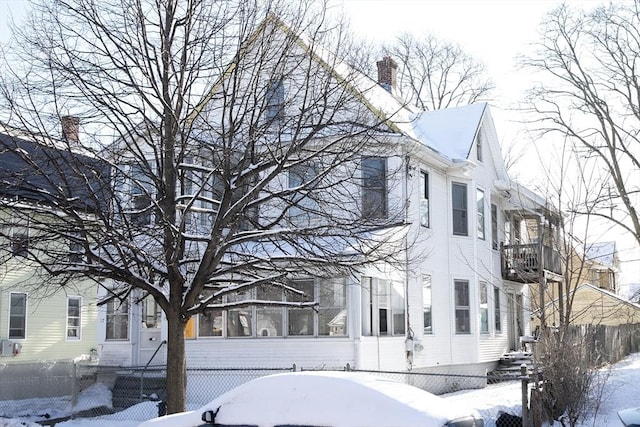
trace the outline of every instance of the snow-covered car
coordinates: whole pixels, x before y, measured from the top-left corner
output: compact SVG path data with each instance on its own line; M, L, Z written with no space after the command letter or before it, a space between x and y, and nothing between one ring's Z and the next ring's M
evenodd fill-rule
M160 417L142 423L139 427L187 427L224 425L225 427L238 426L275 427L279 426L372 427L481 427L485 424L477 412L457 404L451 404L446 400L413 386L360 373L336 372L300 372L271 375L248 382L224 394L197 410Z
M640 407L634 408L626 409L618 411L618 415L621 421L625 427L640 427Z

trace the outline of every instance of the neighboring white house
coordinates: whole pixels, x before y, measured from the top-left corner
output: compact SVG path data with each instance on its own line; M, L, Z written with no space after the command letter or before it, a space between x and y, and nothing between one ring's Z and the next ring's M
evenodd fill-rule
M507 174L489 105L482 103L430 112L415 111L394 94L396 64L388 57L379 62L379 82L362 75L349 80L354 97L389 127L381 139L398 150L387 157L363 156L359 166L367 172L360 179L386 183L378 186L363 182L361 198L380 200L377 208L385 212L398 200L403 201L405 226L388 232L396 233L401 244L393 250L406 251L407 264L379 263L361 271L358 277L323 279L308 277L296 281L298 288L315 297L318 308L246 308L212 312L194 317L188 328L186 348L188 367L262 367L341 368L349 365L358 369L432 371L483 374L494 367L503 353L519 348L519 336L529 334L529 299L527 282L537 281L537 275L526 275L514 258L526 256L519 230L526 229L524 218L535 218L544 223L546 201L512 182ZM99 308L99 349L101 364L145 365L158 349L152 363L162 363L166 358L164 340L167 332L159 308L151 299L132 295L130 305L119 305L115 300ZM343 64L329 71L338 75L355 72ZM537 271L541 264L531 258L527 271ZM310 54L311 48L300 39L301 50ZM288 86L285 76L279 88L285 94ZM388 171L399 171L388 183ZM274 296L257 295L258 300Z

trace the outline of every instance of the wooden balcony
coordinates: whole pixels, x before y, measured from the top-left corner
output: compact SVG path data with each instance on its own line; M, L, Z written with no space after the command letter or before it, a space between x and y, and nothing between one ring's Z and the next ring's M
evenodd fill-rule
M524 283L531 283L538 282L540 277L540 273L546 270L557 275L562 275L561 267L560 254L551 247L534 244L506 245L502 245L501 249L502 271L502 277L507 280Z

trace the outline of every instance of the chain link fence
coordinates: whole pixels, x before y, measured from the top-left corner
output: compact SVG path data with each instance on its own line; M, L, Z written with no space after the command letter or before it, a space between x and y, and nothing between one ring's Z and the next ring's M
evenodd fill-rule
M166 366L133 367L127 368L111 366L71 364L67 366L65 375L56 370L50 381L65 385L59 389L60 395L53 397L6 398L7 393L1 395L6 397L0 401L0 417L30 419L45 425L51 425L68 419L100 416L109 418L144 421L163 413L166 394ZM501 389L502 402L492 399L480 403L479 411L485 421L485 426L521 427L522 401L520 397L520 381L514 380L487 385L492 377L449 372L412 372L358 370L347 367L322 368L326 371L344 371L365 373L412 385L442 395L445 399L464 404L472 391L460 391L474 388L479 393L486 387L495 387ZM188 410L196 409L237 386L256 378L277 373L307 370L294 366L275 368L188 368L187 393ZM34 392L38 387L35 379L27 374L28 366L21 369L23 383ZM0 385L0 393L11 384L15 385L20 379L16 376L12 383L5 383L4 378Z

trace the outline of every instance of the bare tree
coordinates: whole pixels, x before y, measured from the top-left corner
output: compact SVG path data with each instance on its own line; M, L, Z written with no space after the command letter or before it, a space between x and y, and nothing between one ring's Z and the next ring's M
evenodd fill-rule
M393 198L393 172L401 167L401 157L385 160L392 145L386 138L391 129L353 95L374 84L343 64L351 49L341 24L328 18L324 3L271 1L81 1L42 2L24 31L1 87L14 124L46 136L40 143L57 153L82 153L90 164L108 165L106 174L80 167L76 156L51 154L57 159L51 175L43 162L32 161L26 150L6 146L25 166L27 174L45 177L45 200L25 205L17 214L26 216L33 231L28 255L48 276L47 287L52 290L78 276L105 279L111 296L101 303L151 295L164 311L168 324L167 373L169 414L185 409L185 326L194 314L249 306L306 307L316 305L293 280L304 276L346 277L370 262L394 261L396 233L384 233L385 228L403 223L403 200ZM78 139L73 134L54 139L59 118L71 115L79 118L85 130ZM8 178L18 197L25 197L25 170ZM285 296L281 298L247 296L253 288ZM80 253L82 261L68 259L71 245ZM84 197L90 207L77 204Z
M383 47L383 52L399 62L398 81L398 89L401 97L422 110L434 110L470 104L480 100L486 100L490 93L495 87L494 83L487 77L484 65L467 54L456 44L438 39L435 35L429 34L422 38L418 38L410 33L402 33L392 43Z
M593 208L588 212L576 206L577 212L603 218L622 227L640 243L640 218L637 208L640 195L640 142L638 135L640 120L640 84L637 78L637 67L640 60L640 1L631 3L612 3L587 12L573 9L565 4L550 12L541 30L541 39L534 54L524 60L524 65L541 73L541 83L530 92L531 108L542 132L562 135L571 141L582 162L590 162L600 174L592 185L589 203Z

